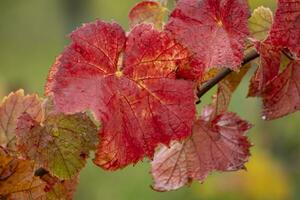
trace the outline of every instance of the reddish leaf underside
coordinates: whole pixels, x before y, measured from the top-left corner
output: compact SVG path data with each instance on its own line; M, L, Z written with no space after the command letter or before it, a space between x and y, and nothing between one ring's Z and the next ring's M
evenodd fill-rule
M201 182L213 171L230 171L242 169L250 154L249 152L250 144L245 135L245 132L252 126L233 113L225 113L211 119L215 111L210 107L206 107L203 112L202 118L195 122L192 136L182 143L176 142L169 148L163 147L157 152L152 163L152 173L154 181L153 189L163 191L175 190L189 183L193 180Z
M273 44L276 46L284 48L288 48L292 51L300 58L300 0L278 0L278 3L276 12L274 17L274 21L270 34L270 38Z
M157 30L161 30L163 25L163 18L165 13L167 9L160 4L159 2L149 1L144 1L140 2L132 8L129 14L129 23L131 28L139 24L145 23L149 23L154 25L154 26Z
M245 44L245 40L248 34L248 23L247 19L249 15L247 0L179 0L175 9L171 14L169 21L166 26L166 29L172 33L178 41L187 46L190 51L194 54L194 61L191 65L190 73L194 74L199 77L203 72L210 68L217 67L226 67L237 70L242 61L243 57L243 51ZM188 77L186 70L184 76Z
M177 67L187 62L188 52L180 45L163 33L156 31L149 25L143 24L135 27L126 38L123 28L114 23L106 23L98 21L87 24L73 32L71 36L72 42L57 59L50 73L46 89L47 95L53 95L55 104L58 109L66 113L73 113L85 110L90 108L102 123L102 129L100 133L101 140L96 153L95 163L105 169L114 170L124 167L131 163L136 163L145 156L153 157L155 147L160 143L168 144L171 140L184 138L190 134L195 112L195 104L194 83L183 80L175 80L175 72Z
M263 114L263 118L269 120L278 118L294 112L300 109L300 61L291 61L284 71L281 73L266 86L263 96L263 103L264 107Z
M263 92L265 87L268 83L270 81L276 77L278 75L281 61L281 48L272 45L269 40L267 40L263 42L259 42L255 45L260 55L260 60L258 68L255 73L251 79L249 88L248 97L261 96Z

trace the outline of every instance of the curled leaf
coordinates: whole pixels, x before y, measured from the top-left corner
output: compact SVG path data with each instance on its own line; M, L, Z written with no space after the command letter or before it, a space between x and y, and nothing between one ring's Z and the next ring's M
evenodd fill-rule
M287 68L282 72L267 85L263 95L263 103L264 107L263 112L263 119L269 120L278 118L294 112L300 109L300 61L291 61Z
M233 72L230 74L218 84L218 89L215 98L214 107L215 105L215 112L217 115L226 112L230 104L232 95L237 88L244 77L250 68L252 64L248 64L244 66L237 72Z
M278 75L281 61L281 49L278 47L272 45L269 40L265 40L267 41L259 42L255 45L260 55L260 59L258 68L255 73L251 79L249 88L248 97L261 96L263 96L262 95L267 84Z

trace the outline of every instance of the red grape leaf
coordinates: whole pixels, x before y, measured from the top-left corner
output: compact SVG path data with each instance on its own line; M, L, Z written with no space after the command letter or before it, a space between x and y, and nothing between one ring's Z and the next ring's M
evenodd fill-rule
M232 95L237 88L244 77L248 71L251 67L251 64L248 64L244 66L237 72L233 72L230 74L218 84L218 89L215 98L214 107L215 105L215 111L217 115L226 112L230 104L231 99Z
M263 6L260 6L254 10L250 19L249 20L249 25L250 35L256 39L260 41L262 41L266 39L270 31L273 21L273 14L271 10L270 9Z
M269 120L278 118L294 112L300 109L300 61L295 61L290 61L290 63L283 72L282 72L266 86L263 96L263 103L264 107L263 114L263 118Z
M251 79L249 88L248 97L261 96L265 86L266 86L268 82L275 78L278 74L281 61L281 49L278 47L272 45L269 40L267 40L263 42L259 42L255 45L260 55L260 61L259 66L255 73Z
M20 117L23 112L26 112L37 121L40 121L42 117L41 101L37 95L24 95L24 90L18 90L18 91L11 93L6 97L5 97L0 105L0 145L6 147L11 151L15 151L15 131L17 123L17 119Z
M147 23L153 24L154 26L157 30L161 30L163 25L163 20L165 13L167 9L158 2L150 1L143 1L141 2L140 2L132 8L129 14L129 20L131 29L132 28L138 24Z
M70 179L77 175L80 170L85 166L90 150L96 149L97 141L97 128L87 115L81 113L72 115L67 115L59 114L47 116L45 121L41 124L32 119L26 112L19 119L17 127L17 146L20 153L26 158L35 161L37 165L41 166L46 169L52 174L62 179Z
M270 34L270 38L273 44L276 46L284 48L288 48L295 53L300 59L300 0L278 0L278 4L274 19L274 21Z
M191 66L192 73L198 72L198 76L201 76L202 72L210 68L217 67L227 67L236 70L242 62L243 56L243 51L245 44L245 40L248 34L248 20L249 12L247 2L246 0L179 0L175 9L171 14L169 21L166 26L166 30L170 31L175 37L179 41L188 47L190 51L194 54L195 64Z
M172 140L181 139L191 134L192 125L195 113L195 105L194 82L183 80L175 80L177 67L187 62L188 56L187 50L170 38L167 34L155 30L149 25L142 24L135 27L127 37L121 27L114 23L96 22L84 25L71 34L72 43L57 60L50 73L48 83L46 87L47 95L53 95L55 104L58 109L66 113L73 113L89 109L95 113L96 118L102 122L102 129L100 133L101 140L96 153L95 163L105 169L114 170L124 167L131 163L136 163L145 156L153 157L155 147L160 143L168 144Z
M205 107L203 113L202 118L195 122L193 133L193 135L182 143L176 142L169 148L167 147L162 147L156 154L152 163L152 173L154 180L154 184L153 188L156 190L163 191L175 190L189 183L193 180L201 182L213 171L232 171L242 169L250 154L249 151L250 145L244 133L252 126L233 113L225 113L211 119L215 110L211 107Z

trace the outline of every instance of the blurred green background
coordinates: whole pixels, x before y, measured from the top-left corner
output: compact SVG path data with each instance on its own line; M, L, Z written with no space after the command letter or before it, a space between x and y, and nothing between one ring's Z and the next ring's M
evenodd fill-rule
M174 192L162 193L155 192L150 188L151 182L151 177L149 173L149 161L145 160L134 167L130 167L113 173L104 171L91 163L83 170L77 192L75 196L75 200L192 200L300 200L300 194L300 113L293 114L287 117L270 122L262 121L260 115L260 101L256 99L246 99L247 87L251 73L250 72L235 94L231 106L231 110L237 113L255 125L250 132L251 141L256 145L252 148L252 157L247 165L248 171L221 174L215 173L209 177L204 184L195 183L190 186ZM132 0L26 0L0 0L0 98L12 91L22 87L29 93L36 92L42 95L44 86L48 71L57 56L69 42L65 35L84 22L92 21L97 18L120 23L124 28L128 28L127 15L128 11L138 1ZM275 0L249 0L252 9L260 5L268 6L274 10L276 6ZM211 97L208 93L206 100Z

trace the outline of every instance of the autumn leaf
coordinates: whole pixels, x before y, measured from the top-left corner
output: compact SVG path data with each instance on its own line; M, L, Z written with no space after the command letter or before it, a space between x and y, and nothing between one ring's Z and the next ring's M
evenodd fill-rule
M265 41L256 43L256 47L260 55L260 59L258 68L255 73L251 79L249 88L248 97L261 96L267 84L278 75L281 61L281 49L278 47L272 45L268 39Z
M132 29L133 27L139 24L146 23L154 24L153 25L157 30L161 30L163 25L163 19L167 9L158 2L152 1L144 1L140 2L132 8L129 14L129 20L130 26Z
M273 45L283 48L288 48L293 52L300 58L300 36L299 38L300 32L300 0L278 0L278 3L276 12L274 17L274 21L270 34L270 40L272 41Z
M76 176L73 178L69 180L61 180L56 177L52 176L46 171L44 172L46 173L40 176L39 176L41 180L47 184L44 190L46 193L47 200L55 200L59 199L64 200L72 200L76 189L76 187L78 184L78 180L79 180L78 176Z
M51 174L63 179L70 179L77 175L80 170L85 166L90 150L95 150L97 143L97 128L87 115L79 113L79 114L70 115L56 114L47 116L45 121L41 124L33 119L26 113L19 118L17 129L17 144L19 152L27 159L34 160L36 164L48 170Z
M152 163L152 170L151 170L154 181L153 189L163 191L175 190L189 183L194 180L201 182L213 171L233 171L243 169L244 165L247 161L250 154L249 152L250 144L245 135L245 132L252 126L233 113L225 113L212 118L215 112L212 106L204 108L201 118L194 123L193 135L182 143L177 142L173 143L171 147L162 147L156 154Z
M264 107L263 112L263 119L269 120L278 118L294 112L300 109L300 61L295 61L290 61L290 63L283 72L282 72L267 85L263 95L263 103Z
M215 114L220 114L226 112L230 104L232 95L237 88L244 77L248 71L251 67L251 64L248 64L244 66L237 72L235 71L230 74L218 84L217 94L216 94L214 98Z
M93 23L86 24L71 34L72 42L57 59L50 73L45 93L54 97L54 102L57 109L65 113L71 114L89 109L94 112L97 119L103 123L100 133L101 140L96 153L95 163L105 169L115 170L137 162L145 156L153 157L155 147L160 143L167 144L172 140L182 139L191 134L192 125L195 113L195 105L194 83L186 80L176 80L176 69L187 62L189 57L187 50L171 38L165 33L153 29L151 25L137 25L126 37L122 28L114 23L106 23L99 20Z
M249 20L249 25L250 35L256 39L257 40L262 41L266 39L270 31L273 21L273 14L271 10L270 9L263 6L260 6L254 10L250 19Z
M62 200L71 200L75 191L77 184L77 176L73 179L69 180L61 180L46 173L40 177L35 176L36 170L34 161L19 159L15 157L10 156L3 148L0 148L0 199L17 200L55 200L59 199Z
M243 50L245 46L245 40L248 35L248 19L249 12L247 2L246 0L183 0L179 0L175 9L171 14L170 18L166 26L166 30L172 33L176 39L186 46L194 54L194 64L190 66L192 73L198 72L198 78L202 75L203 71L206 71L211 68L226 67L236 70L239 68L243 58Z
M20 117L23 112L27 112L31 117L38 121L40 121L42 117L41 106L41 102L40 98L36 95L24 95L24 90L18 90L18 91L11 93L6 97L5 97L0 105L0 145L6 147L13 152L15 151L15 131L17 123L17 119Z
M36 200L39 199L43 199L45 193L44 190L45 184L39 178L34 176L34 162L26 160L20 160L11 156L1 148L0 149L0 199L4 198L5 199L17 200L22 199L26 200L32 199Z

